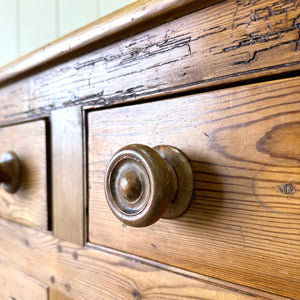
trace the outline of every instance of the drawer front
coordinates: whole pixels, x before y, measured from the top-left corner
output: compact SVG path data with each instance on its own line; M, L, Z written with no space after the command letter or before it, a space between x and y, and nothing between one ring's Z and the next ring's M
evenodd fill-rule
M16 300L45 300L49 299L48 294L48 287L42 284L34 279L23 273L4 264L0 262L0 300L7 300L11 299Z
M10 193L5 190L2 183L0 191L0 216L22 224L44 229L48 229L47 179L46 150L46 125L45 121L41 120L28 123L4 127L0 129L0 137L1 141L0 150L1 155L7 152L13 151L17 156L19 160L20 170L20 185L18 189L15 193Z
M300 293L300 200L299 196L300 174L300 112L299 108L300 96L300 78L296 78L252 85L163 101L91 112L88 115L89 210L89 242L109 247L207 275L296 298ZM183 151L190 161L194 178L194 192L191 204L187 212L178 219L162 219L150 226L142 228L136 228L124 225L111 212L107 204L104 189L104 176L109 160L118 149L132 143L144 144L152 147L161 144L172 145Z

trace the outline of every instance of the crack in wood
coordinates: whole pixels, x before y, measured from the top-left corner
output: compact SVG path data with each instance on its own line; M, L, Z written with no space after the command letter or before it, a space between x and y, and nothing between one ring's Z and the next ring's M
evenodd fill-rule
M299 30L300 26L299 20L300 14L293 18L288 17L290 12L295 12L298 7L298 0L285 0L276 2L266 7L256 8L253 6L256 5L261 1L250 2L237 0L237 8L234 14L234 20L232 26L233 33L239 26L243 26L249 31L249 26L256 28L261 28L260 31L248 32L245 33L244 38L240 38L234 41L235 44L224 48L220 51L213 54L216 55L233 51L238 50L242 48L256 45L261 48L253 50L253 54L247 52L250 58L233 62L233 65L249 64L257 60L259 53L267 51L271 49L292 43L296 43L295 51L298 51L300 39L300 33L298 32L298 36L296 39L292 39L269 46L270 42L277 40L282 40L286 39L287 35L295 31ZM249 13L245 14L244 10L239 9L242 6L248 6L250 5L254 7ZM277 27L283 23L283 19L278 22L278 15L285 15L285 20L286 26L279 28ZM276 16L273 21L272 16ZM267 48L263 45L268 45Z

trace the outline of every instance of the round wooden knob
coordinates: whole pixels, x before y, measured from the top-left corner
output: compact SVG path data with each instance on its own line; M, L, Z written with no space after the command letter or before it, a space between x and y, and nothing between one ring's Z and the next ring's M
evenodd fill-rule
M0 163L0 181L5 190L10 193L15 193L18 189L20 185L20 167L19 160L17 156L14 152L7 152L2 155Z
M171 219L178 217L184 213L188 207L191 199L193 188L193 174L188 160L184 154L176 148L171 146L163 145L152 148L144 145L137 144L133 144L124 147L115 153L108 165L105 176L105 193L108 204L113 213L124 223L130 226L141 227L151 225L162 217Z

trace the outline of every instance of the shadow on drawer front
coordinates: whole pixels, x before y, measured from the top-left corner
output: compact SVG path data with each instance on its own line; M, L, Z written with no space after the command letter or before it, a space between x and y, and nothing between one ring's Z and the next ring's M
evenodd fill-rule
M13 153L19 162L19 177L20 181L14 190L9 190L6 186L10 187L11 182L10 178L6 179L9 183L3 183L0 192L0 216L22 224L44 229L48 229L48 221L47 186L46 146L46 125L43 120L0 128L0 137L1 141L0 150L0 154L5 160L6 153ZM11 173L17 172L11 167L5 171L3 177L9 177ZM3 160L2 165L6 163Z
M300 123L299 99L300 95L300 78L287 80L252 85L181 98L93 112L88 113L89 207L89 240L93 243L102 245L204 274L290 296L300 296L300 200L299 195L300 167L299 163ZM151 226L140 228L134 228L121 223L112 213L107 205L104 188L104 175L109 161L115 152L122 147L133 143L144 144L151 147L161 144L171 145L181 150L189 158L194 177L194 192L191 205L186 213L180 217L172 220L161 219Z

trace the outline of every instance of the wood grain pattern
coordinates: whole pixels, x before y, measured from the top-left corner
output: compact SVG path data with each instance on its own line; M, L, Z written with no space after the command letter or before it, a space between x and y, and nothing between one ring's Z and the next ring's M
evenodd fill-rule
M52 288L49 291L49 300L74 300L70 298L64 294Z
M0 191L0 216L24 224L47 230L48 228L48 220L47 185L47 168L46 161L47 157L46 150L46 126L45 121L41 120L12 126L4 127L0 129L0 138L1 142L0 149L0 153L14 151L18 156L20 161L21 175L21 182L20 187L15 194L9 194L2 187Z
M87 299L91 300L108 299L132 300L145 299L209 299L213 300L218 299L242 300L263 299L282 300L282 297L223 282L160 264L152 267L147 261L132 257L125 257L119 253L115 255L87 247L83 248L74 244L56 239L50 234L16 224L0 218L0 230L1 234L0 245L0 255L2 260L38 279L48 285L52 294L66 295L66 299Z
M48 290L47 286L42 284L34 279L19 271L7 265L0 261L0 299L3 300L13 299L18 300L48 300Z
M53 232L58 238L83 245L85 238L85 206L83 158L83 122L82 109L79 107L72 107L60 110L53 111L51 115L52 129L52 171L53 193Z
M92 112L88 114L89 142L89 240L94 243L121 250L210 276L297 298L300 294L300 217L299 213L300 205L299 189L300 179L299 151L300 113L299 107L300 87L300 77L259 84L251 85L169 100ZM152 147L158 144L165 144L175 146L184 152L190 160L194 175L195 190L191 206L187 213L178 219L170 220L161 220L147 228L133 228L123 225L110 211L106 202L103 183L106 166L113 153L121 147L132 143L142 143Z
M268 0L249 1L243 0L228 0L172 21L110 45L99 49L46 70L46 64L40 73L3 88L0 91L0 124L6 124L17 120L47 115L54 109L81 104L92 107L109 105L153 97L170 95L175 93L237 82L299 70L300 66L299 33L300 0L286 0L282 1Z

